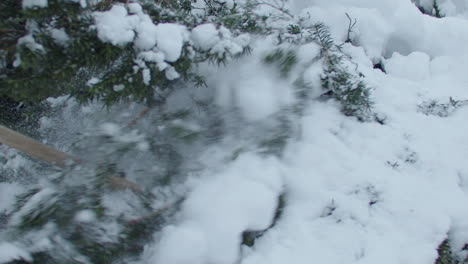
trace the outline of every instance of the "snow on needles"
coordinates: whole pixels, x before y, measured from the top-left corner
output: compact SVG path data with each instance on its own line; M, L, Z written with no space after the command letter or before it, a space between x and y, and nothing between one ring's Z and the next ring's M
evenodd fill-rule
M22 5L23 9L32 8L43 8L48 6L48 0L23 0L22 3Z
M114 5L109 11L101 12L95 12L94 16L96 23L98 35L99 39L104 42L108 42L114 45L124 45L130 42L132 42L135 36L134 28L138 25L139 21L138 16L129 16L127 10L124 6L118 5Z
M137 66L136 70L141 69L143 79L145 84L149 85L151 80L151 71L149 70L148 63L155 63L160 71L165 71L165 75L167 79L172 80L179 78L180 74L171 66L166 62L172 63L177 61L181 57L184 45L193 43L195 47L203 51L216 55L221 58L227 54L234 56L242 52L244 48L248 45L250 41L249 37L245 34L233 37L228 29L222 27L217 29L211 24L199 25L190 32L185 26L174 23L163 23L155 24L148 15L144 13L140 4L136 3L130 3L126 5L114 5L110 10L102 12L94 12L95 26L100 40L104 42L119 46L124 46L133 43L134 47L138 53L136 62Z
M160 240L152 250L151 260L158 263L175 264L203 263L242 264L308 263L313 262L332 264L351 263L403 263L422 264L435 263L438 247L449 235L454 251L460 253L468 239L466 220L468 216L468 171L466 164L468 145L466 118L468 109L462 108L447 118L427 116L418 111L418 104L429 99L447 100L451 95L461 100L468 99L467 78L464 71L468 66L468 49L464 46L468 35L468 21L462 17L438 19L421 14L410 0L391 0L373 1L365 0L317 1L295 0L291 6L304 21L311 24L322 21L331 28L332 36L340 43L346 41L348 25L347 13L358 21L350 36L355 46L347 44L342 47L363 74L365 82L374 87L375 112L383 116L384 126L375 122L363 123L342 115L334 102L313 102L297 125L300 131L297 141L290 143L280 159L266 162L256 155L241 156L224 170L203 178L193 189L184 204L179 222L165 229ZM278 80L257 62L261 47L270 45L267 39L253 42L254 51L251 56L232 66L216 70L216 75L210 75L209 86L216 87L217 103L224 108L239 109L248 122L256 122L269 119L284 107L295 102L290 95L295 90L292 85ZM275 208L275 198L283 189L286 194L286 206L278 223L257 240L253 247L239 246L242 230L261 230L267 227ZM195 45L212 46L219 36L212 24L204 24L192 30ZM304 75L304 79L319 85L321 69L312 64L305 72L291 73ZM312 45L303 53L314 57L318 49ZM372 66L381 62L387 74ZM439 34L452 36L441 38Z
M289 76L300 76L311 85L313 97L293 125L295 132L288 142L282 154L274 157L243 149L236 158L222 159L209 145L192 158L207 165L198 178L188 180L188 194L175 221L154 236L154 244L146 246L144 257L140 263L183 264L307 264L312 262L330 264L393 264L398 263L427 264L435 262L439 245L449 236L453 251L463 258L467 256L463 249L468 241L468 136L468 107L460 107L443 117L419 110L426 101L449 102L468 100L468 45L468 19L465 2L461 0L440 0L447 17L441 19L422 14L413 2L425 5L434 1L388 0L292 0L289 7L300 22L312 24L321 21L328 25L337 44L347 40L349 23L346 13L358 21L350 33L351 43L343 43L342 50L355 64L366 84L373 87L373 110L381 122L360 122L341 113L337 101L320 99L322 67L310 63L321 50L313 43L299 48L301 69L293 68ZM218 52L217 44L235 51L248 41L252 41L253 53L226 67L203 65L200 70L208 74L207 88L189 92L210 93L221 112L240 113L243 122L224 120L237 133L270 121L281 111L295 104L295 86L286 78L280 79L270 66L260 63L272 40L263 38L232 37L222 28L209 23L198 26L191 30L172 24L155 24L148 19L138 4L115 6L110 11L94 13L100 40L117 45L133 44L139 53L137 64L156 63L158 68L174 78L178 74L167 64L178 59L186 42L203 51ZM0 259L29 258L22 251L7 243L0 245ZM250 247L241 244L243 231L268 230ZM271 227L281 193L285 195L285 206L278 221ZM230 150L222 138L216 148ZM236 138L236 149L246 143ZM117 130L111 125L106 131L115 134ZM264 138L263 131L256 131L259 138Z

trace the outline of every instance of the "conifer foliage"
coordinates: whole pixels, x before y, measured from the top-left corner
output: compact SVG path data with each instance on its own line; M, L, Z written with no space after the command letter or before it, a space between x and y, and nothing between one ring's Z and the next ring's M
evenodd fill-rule
M54 0L46 1L47 5L41 6L24 4L21 8L19 1L9 0L1 3L2 17L0 28L7 33L1 35L0 70L0 91L2 95L21 101L35 101L44 99L50 96L70 95L83 102L99 99L110 105L122 99L129 99L146 102L151 101L157 96L155 91L162 93L181 80L193 81L200 85L204 82L193 71L194 64L210 60L217 63L224 63L232 57L248 50L248 39L244 36L238 37L241 31L255 27L248 14L244 18L236 6L228 7L215 1L208 1L206 6L194 15L190 1L148 1L141 4L112 1L83 1L79 2ZM197 26L208 22L215 23L219 28L211 28L211 34L219 34L219 45L211 47L199 42L204 40L196 37L203 33L203 28L193 35L189 32ZM169 32L169 39L165 41L162 36ZM233 33L221 23L234 29Z
M194 1L186 0L105 1L25 0L5 0L0 3L0 96L5 101L41 105L48 97L66 96L80 103L101 103L109 107L125 101L143 102L155 108L152 119L145 123L146 137L129 127L119 127L109 124L102 125L100 132L76 136L75 143L67 148L92 160L60 171L48 167L40 171L49 176L18 198L14 210L7 217L7 229L2 236L7 242L0 242L0 247L13 247L16 251L9 263L129 263L140 256L153 236L178 209L184 195L176 195L169 208L154 208L154 193L148 191L153 187L170 185L196 166L189 161L193 156L187 154L198 146L205 146L227 138L245 137L248 144L233 149L229 159L235 160L239 154L252 148L263 155L280 156L306 106L316 101L333 100L338 102L344 115L355 117L360 121L372 120L371 90L353 62L342 50L342 46L332 38L325 24L297 19L284 7L253 0L235 2L215 0ZM221 119L212 98L195 102L198 112L182 107L172 111L167 102L169 96L177 91L206 86L206 77L199 68L207 65L221 67L253 51L253 42L258 38L273 39L271 49L264 53L263 64L275 69L280 78L296 86L295 103L272 116L273 121L255 124L244 123L235 113L229 113L231 118L246 126L244 131L230 131L229 122ZM322 69L319 84L305 82L303 74L313 64ZM320 48L310 61L300 63L299 50L311 44ZM266 5L273 10L274 15L267 16L256 9ZM279 198L278 210L282 210L288 199L282 194ZM251 135L252 127L263 132L263 138ZM156 161L159 167L157 171L152 170L151 163ZM10 108L0 108L0 112L11 112ZM54 111L67 111L54 105ZM317 89L322 96L313 96ZM131 161L137 157L138 166Z

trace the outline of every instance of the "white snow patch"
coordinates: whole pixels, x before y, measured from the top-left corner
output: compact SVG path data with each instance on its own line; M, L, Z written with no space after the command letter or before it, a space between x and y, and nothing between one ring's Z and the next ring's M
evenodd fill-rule
M56 43L60 45L65 46L70 39L70 38L63 28L58 29L54 28L50 30L52 38L53 38Z
M104 135L111 136L115 136L119 135L121 130L119 126L117 124L113 123L105 123L101 125L100 129L102 134Z
M174 67L170 66L168 66L165 71L165 75L168 80L172 80L180 78L180 74L176 71Z
M6 263L10 262L14 260L24 260L28 262L32 262L32 260L33 260L31 256L26 250L22 249L11 243L5 242L0 242L0 263Z
M21 223L23 217L33 211L35 207L39 206L46 200L51 203L54 203L56 199L57 198L53 196L56 192L51 188L44 188L35 194L27 201L25 205L22 206L20 210L13 215L10 223L13 225L17 225Z
M135 45L138 49L143 50L148 50L152 48L156 45L157 37L157 26L153 24L152 20L151 19L148 15L145 15L141 14L140 16L141 22L136 26L137 37L135 40Z
M24 45L29 49L32 51L45 52L45 50L43 46L35 41L34 37L30 34L28 34L18 39L18 45Z
M16 201L16 196L20 194L23 190L24 188L21 186L17 184L13 183L0 183L0 213L5 212L9 212Z
M165 55L165 60L170 62L174 62L180 57L184 43L188 39L188 34L187 29L183 26L178 24L168 23L161 23L156 26L155 32L156 36L157 46Z
M114 5L109 11L101 12L95 12L93 13L96 23L98 34L99 39L104 42L108 42L114 45L124 45L128 43L132 42L135 36L134 28L138 24L139 20L138 16L132 15L129 16L127 10L124 6L120 5Z
M91 87L97 84L101 81L99 78L94 77L92 78L91 79L87 81L86 85L90 87Z
M204 264L207 257L207 243L205 235L202 231L195 227L188 226L184 225L185 226L178 227L172 226L166 227L162 234L162 239L156 254L152 259L155 263L180 264L188 263L195 264Z
M15 55L15 60L13 62L13 67L17 68L18 67L22 64L22 60L20 55L18 54Z
M309 63L320 56L320 46L317 44L313 42L300 46L297 53L297 57L299 61L299 63Z
M114 91L117 92L123 91L125 89L125 85L121 84L117 84L119 85L114 85L113 88Z
M282 190L282 178L281 165L273 158L263 159L251 154L246 154L241 156L224 170L208 177L195 185L183 206L182 213L185 221L174 227L169 227L163 233L163 237L152 261L159 263L173 264L206 263L214 263L227 264L234 263L239 257L239 247L242 232L248 230L259 230L266 229L272 222L277 204L278 197ZM181 244L185 254L178 254Z
M36 8L36 7L40 8L44 8L48 6L48 0L23 0L22 3L22 5L23 9L30 8Z
M250 59L241 59L233 63L225 68L217 69L217 74L210 76L208 80L209 84L216 88L216 99L218 104L222 107L226 109L234 107L238 107L244 117L250 121L257 121L268 117L276 112L283 107L286 107L294 102L293 88L289 85L287 81L279 77L276 69L265 68L261 58L263 54L261 51L257 53L252 53Z
M83 223L88 223L94 221L96 217L94 212L91 210L80 210L75 216L75 221Z
M424 53L418 52L413 52L407 56L403 56L397 53L394 53L391 58L385 61L384 66L387 73L391 74L396 77L405 78L411 80L418 81L426 79L430 77L430 59L428 55Z
M127 6L128 9L131 14L143 14L143 9L140 4L135 2L130 2L132 3L128 3Z
M147 68L146 68L142 70L142 74L143 82L144 83L147 85L149 85L151 81L151 73L149 69Z
M195 45L195 47L199 48L202 50L206 51L212 48L220 39L218 31L215 25L210 23L206 24L203 24L196 27L192 29L191 33L191 38L193 41Z

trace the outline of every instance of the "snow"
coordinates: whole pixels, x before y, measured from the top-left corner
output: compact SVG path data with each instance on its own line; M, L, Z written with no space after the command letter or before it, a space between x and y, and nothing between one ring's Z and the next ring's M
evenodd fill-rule
M206 238L204 237L204 233L194 228L184 226L182 227L172 227L170 226L165 229L163 238L161 242L161 246L158 250L157 254L150 259L154 262L161 263L183 263L204 264L203 259L206 258Z
M125 85L119 84L121 85L114 85L113 88L114 91L117 92L123 91L125 89Z
M216 54L226 52L238 53L250 42L254 52L225 66L200 65L200 72L207 75L207 88L186 92L182 89L169 99L191 98L195 95L211 96L230 134L215 145L203 145L191 159L205 167L190 175L180 188L188 191L176 219L154 236L154 244L147 245L141 263L194 264L210 263L225 264L325 263L330 264L355 263L399 263L426 264L436 262L438 245L448 237L456 254L467 256L462 250L468 241L468 170L465 163L468 152L467 121L468 107L464 106L451 110L447 116L428 115L418 109L425 101L468 100L468 47L468 19L466 2L461 0L440 0L440 6L449 17L438 19L421 13L410 0L293 0L288 8L307 25L322 21L329 26L333 37L340 43L346 40L349 22L345 13L358 21L350 34L352 42L343 45L342 50L355 64L349 66L362 72L363 79L373 90L374 112L384 123L360 122L341 113L337 101L320 99L322 68L318 57L320 50L316 44L302 45L298 50L298 64L287 78L281 78L274 67L263 63L262 59L272 47L272 39L242 36L234 37L224 29L208 23L197 26L191 30L174 24L154 24L149 21L139 5L117 6L106 12L94 13L100 40L117 45L132 43L139 52L137 64L148 84L151 79L146 63L155 63L168 79L178 78L179 74L166 62L173 62L180 58L184 43L192 43L196 48ZM283 152L276 156L257 152L251 138L265 138L265 131L277 129L268 126L276 116L297 103L293 81L300 76L311 88L311 97L302 115L289 114L293 131ZM146 138L136 131L127 132L120 125L102 122L101 132L120 142L140 144L142 149L147 149ZM17 185L2 183L0 187L0 211L11 208L14 194L22 190ZM116 215L131 209L131 203L108 196L106 202ZM257 239L253 247L241 246L243 231L267 230L265 234ZM0 244L0 260L27 254L11 244ZM276 224L271 227L281 193L285 195L285 207ZM52 191L47 189L34 198L52 195ZM433 1L419 0L419 4L429 8ZM385 72L373 68L373 63L382 63ZM81 211L76 220L92 219ZM121 107L124 114L129 115L127 104ZM242 151L232 159L232 149Z
M193 42L195 47L203 51L208 51L212 54L217 54L221 57L227 52L232 55L238 54L242 52L244 47L246 47L250 42L250 37L246 34L241 34L237 37L233 37L230 31L226 28L222 26L218 29L213 23L208 23L199 25L192 29L191 34L191 39Z
M275 159L263 159L253 155L243 155L229 167L208 177L211 179L197 184L184 205L182 212L186 220L176 226L168 227L164 232L164 238L161 242L161 246L154 256L154 262L171 264L186 263L214 263L227 264L236 262L238 258L239 245L241 241L241 233L246 230L257 230L266 229L271 223L272 219L282 187L282 174L281 167ZM245 173L239 175L238 171L242 169ZM180 254L181 246L185 254Z
M23 9L32 8L37 8L35 7L43 8L48 7L48 0L23 0L22 3L22 5Z
M135 71L141 70L143 81L148 86L151 82L152 76L149 64L154 63L160 71L164 71L165 75L168 80L174 80L180 78L180 74L172 67L168 67L168 63L176 62L181 56L185 44L192 44L199 49L216 55L220 58L229 58L241 53L250 42L250 37L246 34L241 34L235 37L231 33L227 28L221 26L218 30L213 24L208 23L197 26L190 31L185 26L175 23L156 23L151 19L149 15L145 14L141 5L137 3L129 3L126 5L114 5L110 10L102 12L94 12L93 14L99 39L104 42L119 46L123 46L132 43L137 53ZM64 42L64 35L57 39ZM229 5L230 1L225 3Z
M65 46L70 39L70 38L63 28L58 29L54 28L50 30L52 38L54 39L54 41L60 45Z
M285 107L294 101L294 88L290 87L286 81L277 76L275 70L263 67L263 63L260 57L254 56L245 59L241 59L224 68L218 69L216 75L209 76L208 82L210 86L217 87L216 94L216 101L223 109L233 109L238 108L246 119L250 121L259 121L273 114L283 107Z
M8 263L14 260L25 260L29 262L33 260L29 253L26 251L10 243L6 242L1 242L0 245L0 263Z
M205 51L210 49L220 40L218 30L217 30L215 25L210 23L206 24L204 24L197 26L191 31L192 33L192 39L196 47L200 48L201 50L205 50Z
M111 123L105 123L101 125L100 129L102 134L108 136L117 136L120 132L120 128L117 124Z
M87 81L86 85L90 87L91 87L99 83L101 80L97 78L94 77L92 78L91 79Z
M188 34L185 27L177 24L167 23L162 23L155 25L149 16L143 13L140 5L136 3L129 3L128 8L122 5L114 5L109 11L101 12L94 12L94 16L99 39L104 42L110 43L114 45L125 45L134 41L135 47L140 50L149 50L156 45L165 55L165 59L170 62L174 62L180 57L183 44L187 40Z
M130 13L135 14L143 14L143 9L140 4L136 3L129 3L128 2L127 7Z
M148 50L152 48L156 45L157 29L156 25L154 25L148 15L141 15L142 20L138 25L136 28L137 36L136 40L135 41L135 46L139 49L144 50Z
M92 210L88 210L82 210L78 212L75 216L75 221L83 223L88 223L94 221L96 217L94 212Z
M4 212L9 212L15 202L15 197L22 192L23 188L19 185L14 183L0 183L0 214Z
M154 249L152 261L159 263L226 263L259 264L320 262L325 263L435 263L438 245L449 235L455 251L459 252L468 240L467 225L468 179L465 160L468 155L465 119L468 109L463 107L444 118L421 115L416 106L424 100L437 98L446 102L451 95L459 99L468 99L466 68L467 49L461 45L465 42L467 21L458 17L438 19L423 15L408 1L318 1L293 1L302 17L311 19L310 24L323 21L330 26L334 38L345 41L348 23L345 12L358 21L352 35L355 46L347 44L342 47L365 77L364 81L374 88L375 112L384 117L386 124L362 123L341 114L336 102L313 101L298 124L298 139L288 145L282 159L270 161L270 165L254 164L263 158L252 154L241 157L213 175L202 177L184 203L179 222L166 228ZM245 119L251 122L263 122L294 102L291 84L275 77L275 73L258 63L259 49L269 45L267 40L255 40L253 55L216 71L208 81L208 87L215 87L217 105L227 109L239 109ZM286 206L280 221L257 240L253 248L239 247L241 230L267 228L275 208L275 198L283 189L286 194ZM305 71L291 74L302 74L311 87L320 87L321 66L306 64L315 58L319 50L313 44L298 49ZM210 23L192 29L194 45L208 50L219 35ZM267 175L279 175L252 182L243 180L248 176L262 177L262 170L275 170ZM373 67L373 63L381 61L387 74ZM277 186L265 193L260 190L266 185ZM260 222L248 225L250 216ZM317 88L313 96L318 97L321 90ZM252 162L250 166L238 164Z
M384 66L387 73L392 75L396 77L404 78L416 81L419 81L430 78L430 58L427 54L419 52L413 52L407 56L403 56L395 52L390 59L385 61Z
M165 71L165 75L167 79L172 80L180 78L180 74L172 67L168 67L168 62L175 62L180 58L184 44L189 41L190 33L185 26L173 23L163 23L155 24L151 19L149 15L145 14L140 4L136 3L129 3L126 5L114 5L109 11L101 12L94 12L95 24L98 34L100 40L114 45L123 46L132 43L138 55L136 61L135 71L141 71L143 81L146 85L150 85L152 78L151 71L147 63L155 63L157 67L160 71Z
M155 35L157 43L157 47L165 54L165 60L171 62L175 62L181 56L182 49L184 42L188 37L187 35L188 33L185 27L177 24L169 23L161 23L156 26Z
M174 80L180 78L180 74L178 73L177 72L174 67L170 66L168 67L167 67L165 71L165 75L168 80Z
M298 50L297 55L299 62L300 63L305 64L309 63L320 55L320 46L317 44L312 42L304 45L300 46Z
M151 80L151 73L149 69L147 68L146 68L142 70L142 74L143 82L147 85L149 85Z
M126 132L123 131L122 127L114 123L107 122L100 125L99 129L101 134L110 137L113 141L129 144L136 144L138 150L142 151L146 151L149 147L144 135L140 134L137 130L134 130Z
M31 34L28 34L18 39L18 45L23 45L25 46L32 51L34 51L45 52L44 47L40 44L36 42L34 38Z
M130 42L132 42L135 36L134 27L139 22L137 16L129 16L127 10L124 6L120 5L114 5L109 11L101 12L94 12L94 18L95 18L98 36L101 41L110 43L114 45L125 45Z
M12 218L10 223L13 225L18 225L23 217L31 212L37 206L41 206L44 200L50 200L47 202L54 203L55 199L57 198L52 195L56 194L54 190L50 188L44 188L37 193L32 196L30 200L28 200L26 204L17 212L15 214Z
M13 67L17 68L18 67L20 66L22 62L21 58L19 54L16 54L15 59L13 62Z

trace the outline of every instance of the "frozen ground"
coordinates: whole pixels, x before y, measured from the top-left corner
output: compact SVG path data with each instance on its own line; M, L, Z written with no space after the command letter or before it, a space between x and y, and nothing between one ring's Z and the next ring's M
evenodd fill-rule
M468 242L468 122L468 108L462 105L468 98L468 2L461 0L440 0L445 19L422 14L410 0L293 0L288 7L299 17L309 19L311 23L321 21L328 25L337 43L347 39L348 19L344 13L357 20L351 36L354 45L345 44L343 49L353 60L367 83L373 88L374 109L384 124L373 122L363 123L340 113L337 103L313 101L296 124L295 136L289 140L281 158L262 155L247 151L241 153L234 161L226 162L221 158L236 142L229 142L208 148L198 156L205 167L201 175L184 183L189 192L176 221L157 234L156 242L146 249L142 263L175 264L241 264L310 263L341 264L345 263L432 264L437 257L437 247L449 236L454 250L464 258L463 246ZM255 48L252 55L216 72L208 81L215 94L216 103L225 109L238 108L247 124L265 122L285 106L294 104L292 84L274 76L270 68L259 63L263 47L270 45L266 39L253 39ZM286 201L281 218L250 247L240 246L244 230L265 230L271 225L281 193ZM0 188L0 211L9 209L13 201L12 195L20 190L16 184L1 183ZM320 72L311 68L303 73L308 80L317 80ZM433 99L437 101L431 111L425 108ZM386 73L372 66L381 63ZM317 52L311 47L305 54ZM455 106L451 100L459 101Z

